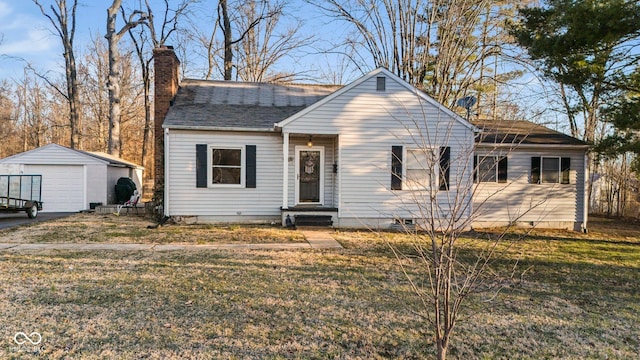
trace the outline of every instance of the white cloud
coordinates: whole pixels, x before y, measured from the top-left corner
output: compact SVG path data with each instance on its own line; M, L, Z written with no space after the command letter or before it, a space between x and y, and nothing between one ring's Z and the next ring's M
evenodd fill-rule
M55 39L48 30L40 29L30 29L17 38L16 36L9 36L9 34L5 34L3 43L0 46L0 54L14 55L37 54L49 50L55 46Z
M49 24L41 19L33 17L29 12L16 12L14 8L6 1L0 0L0 55L19 56L38 55L45 51L52 49L55 45L55 39L48 27Z

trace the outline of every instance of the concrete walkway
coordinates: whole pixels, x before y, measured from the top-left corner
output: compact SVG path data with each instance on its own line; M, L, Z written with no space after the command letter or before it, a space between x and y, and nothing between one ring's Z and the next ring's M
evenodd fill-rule
M342 247L331 235L329 231L325 230L309 229L300 229L308 243L279 243L257 244L246 244L242 243L234 244L211 244L203 245L181 244L136 244L114 243L95 243L91 244L65 243L41 243L37 244L11 243L0 243L0 251L49 250L95 251L100 250L129 251L181 251L206 250L260 249L281 250L304 249L341 249Z
M299 228L299 229L305 237L311 248L320 249L342 248L341 244L334 239L331 235L330 232L325 229L317 228Z

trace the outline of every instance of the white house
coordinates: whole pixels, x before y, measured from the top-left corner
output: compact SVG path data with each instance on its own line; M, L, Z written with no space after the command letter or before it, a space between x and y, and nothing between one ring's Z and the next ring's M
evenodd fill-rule
M129 177L133 179L138 189L141 189L143 168L135 164L114 157L105 153L84 151L72 149L56 144L49 144L44 146L8 157L0 160L0 174L7 174L42 175L42 192L43 212L74 212L89 209L92 203L115 203L115 184L120 177Z
M571 147L571 185L557 191L555 186L548 184L554 153L559 163L557 173L564 180L565 153L560 154L553 151L569 149L560 144L549 147L543 143L528 144L520 138L503 148L499 155L510 157L507 182L516 184L538 172L544 181L531 191L507 187L499 195L510 200L504 204L510 209L481 213L482 206L495 206L486 174L480 184L474 185L474 163L481 154L481 165L488 166L488 154L496 153L482 133L489 134L487 125L475 126L385 69L380 68L343 87L312 85L250 83L183 79L179 88L157 84L177 84L175 68L179 63L170 48L156 52L156 99L171 99L156 109L156 129L163 127L163 143L156 147L164 150L164 212L167 216L192 218L198 222L274 222L306 224L331 224L336 227L363 227L386 228L398 223L416 223L426 217L449 218L486 225L517 222L539 226L583 227L587 218L578 209L584 188L579 186L586 147L584 143ZM552 204L529 212L524 210L531 195L537 199L564 197L560 202L573 202L576 207L572 210ZM538 168L524 167L523 158L540 157ZM502 174L495 185L505 188ZM560 221L554 212L568 212ZM510 211L517 204L518 212Z

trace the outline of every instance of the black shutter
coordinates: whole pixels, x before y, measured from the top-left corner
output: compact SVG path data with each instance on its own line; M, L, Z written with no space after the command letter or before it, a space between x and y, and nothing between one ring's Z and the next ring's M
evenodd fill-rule
M450 165L450 147L440 147L440 185L439 190L449 190Z
M473 179L474 183L478 183L478 156L476 155L474 155L473 172Z
M403 146L392 146L391 177L391 190L402 190L402 174L403 150Z
M498 160L498 165L497 163L498 169L498 183L506 183L507 181L507 176L508 162L507 157L503 157Z
M531 160L531 170L530 183L535 184L539 184L540 182L541 168L541 158L539 157L532 157Z
M245 161L246 169L245 173L246 177L245 182L245 188L256 188L256 145L246 145L246 157Z
M207 144L196 144L196 188L206 188L208 184L207 183Z
M569 184L570 182L570 161L571 159L567 157L562 157L561 160L561 183L564 184Z

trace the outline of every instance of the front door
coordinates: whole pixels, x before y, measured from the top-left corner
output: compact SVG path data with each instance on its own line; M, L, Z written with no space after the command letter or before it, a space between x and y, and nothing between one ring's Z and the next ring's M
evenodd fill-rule
M324 173L323 169L324 159L324 148L316 146L314 147L296 147L296 182L297 202L300 204L323 204L323 179Z

